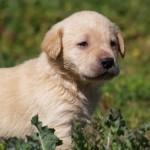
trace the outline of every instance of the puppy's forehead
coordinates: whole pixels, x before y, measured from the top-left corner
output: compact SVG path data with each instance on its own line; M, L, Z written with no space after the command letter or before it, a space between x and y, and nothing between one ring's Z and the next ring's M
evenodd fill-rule
M77 13L76 13L70 16L62 21L62 25L64 26L64 30L67 32L71 31L82 30L84 31L84 29L86 30L87 28L91 29L89 28L101 31L107 29L108 32L108 27L109 29L112 25L111 21L107 18L100 14L96 12L90 11L82 11Z

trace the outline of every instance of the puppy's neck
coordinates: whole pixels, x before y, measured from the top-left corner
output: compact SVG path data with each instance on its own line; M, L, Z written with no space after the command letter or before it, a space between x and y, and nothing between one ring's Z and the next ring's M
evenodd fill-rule
M99 87L100 87L99 83L95 82L90 82L82 81L76 78L74 78L74 76L65 70L61 69L59 65L56 63L48 59L48 57L46 53L42 53L39 57L38 60L39 58L38 64L39 62L38 70L39 68L39 72L43 72L43 74L44 76L46 72L48 78L55 78L59 81L57 82L61 81L64 82L60 85L62 86L63 85L66 90L70 88L73 90L70 90L74 93L81 93L86 97L88 104L89 113L92 113L98 102L100 93L99 91Z

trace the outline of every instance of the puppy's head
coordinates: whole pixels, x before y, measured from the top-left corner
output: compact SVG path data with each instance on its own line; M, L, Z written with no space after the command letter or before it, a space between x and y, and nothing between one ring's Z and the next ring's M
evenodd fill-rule
M80 78L82 80L102 80L111 78L119 74L119 67L117 61L119 53L123 58L125 53L124 48L124 44L122 36L120 31L116 25L100 14L95 12L89 11L83 11L74 14L55 25L50 29L44 38L42 45L42 50L46 52L51 60L56 61L60 61L60 56L64 68L72 72L75 76Z

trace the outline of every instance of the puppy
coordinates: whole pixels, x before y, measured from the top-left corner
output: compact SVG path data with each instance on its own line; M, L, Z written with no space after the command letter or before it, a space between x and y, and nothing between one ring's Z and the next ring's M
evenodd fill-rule
M35 130L31 125L30 120L34 115L38 114L40 119L44 124L56 129L56 135L63 140L63 145L57 149L71 149L71 135L72 121L77 118L82 118L88 120L96 105L99 99L98 95L97 86L100 86L103 81L113 78L119 74L119 69L117 61L118 55L119 54L123 57L125 52L123 39L119 30L118 27L109 20L97 12L89 11L82 11L76 13L54 25L46 34L43 40L41 48L42 50L41 54L37 58L27 61L20 65L10 68L4 68L0 69L0 137L10 137L14 136L23 137L30 134Z

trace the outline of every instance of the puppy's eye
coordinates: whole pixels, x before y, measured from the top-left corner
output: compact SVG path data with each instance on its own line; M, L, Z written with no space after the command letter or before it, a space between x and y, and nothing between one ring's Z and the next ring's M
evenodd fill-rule
M115 40L111 40L110 43L111 47L113 48L117 47L117 42Z
M78 46L82 48L84 48L88 46L88 43L86 41L82 41L84 42L77 43L77 47Z

